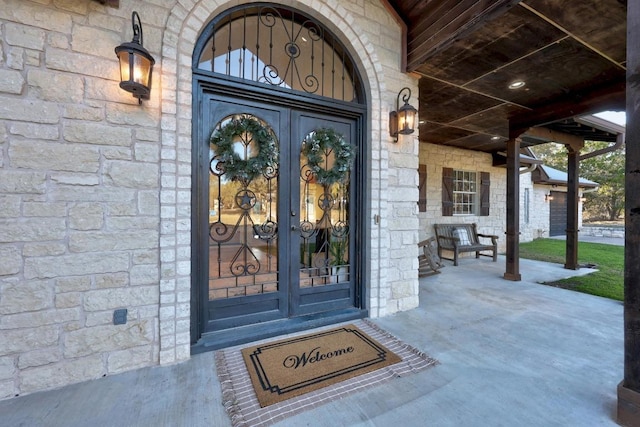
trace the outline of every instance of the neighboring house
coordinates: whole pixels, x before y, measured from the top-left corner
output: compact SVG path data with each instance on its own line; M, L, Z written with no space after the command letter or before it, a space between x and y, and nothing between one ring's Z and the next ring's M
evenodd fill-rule
M535 200L529 208L530 221L527 221L526 213L527 209L523 209L523 218L522 225L523 241L529 241L535 238L565 235L567 212L567 173L545 165L540 165L531 172L531 191ZM598 183L580 177L579 182L580 191L579 196L578 223L580 229L582 226L582 199L585 192L598 190ZM524 194L526 206L526 188ZM544 199L544 204L539 202Z

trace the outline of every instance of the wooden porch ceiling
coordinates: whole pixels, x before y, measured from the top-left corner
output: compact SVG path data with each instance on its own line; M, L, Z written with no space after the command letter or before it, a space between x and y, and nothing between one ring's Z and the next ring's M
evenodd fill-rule
M585 0L577 1L553 0L387 0L388 6L392 7L407 27L407 71L420 75L419 90L420 141L488 152L504 151L510 134L514 136L531 127L566 122L573 117L605 110L625 110L626 50L626 0ZM525 87L509 90L508 85L517 80L525 81ZM571 132L571 126L565 126L563 130ZM533 144L523 140L523 146Z

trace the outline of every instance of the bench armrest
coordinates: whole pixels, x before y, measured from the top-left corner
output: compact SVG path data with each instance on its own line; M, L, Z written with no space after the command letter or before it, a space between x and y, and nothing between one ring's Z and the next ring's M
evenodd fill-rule
M492 242L492 244L496 245L497 243L498 236L496 235L491 235L478 233L477 236L480 237L486 238L490 238Z

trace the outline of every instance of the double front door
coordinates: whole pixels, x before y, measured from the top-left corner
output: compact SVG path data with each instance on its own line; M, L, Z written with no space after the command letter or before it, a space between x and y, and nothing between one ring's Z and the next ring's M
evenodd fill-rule
M199 303L199 329L202 334L268 322L334 312L356 307L360 304L357 290L358 260L355 248L357 232L354 223L357 195L353 170L358 139L358 119L347 115L322 113L309 108L293 108L271 103L208 94L203 92L198 117L194 118L194 161L196 165L194 185L193 224L194 232L193 275Z

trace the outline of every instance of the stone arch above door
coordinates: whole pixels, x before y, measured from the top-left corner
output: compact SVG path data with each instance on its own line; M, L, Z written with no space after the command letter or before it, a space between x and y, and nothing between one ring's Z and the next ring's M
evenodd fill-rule
M160 62L162 119L161 124L161 202L160 258L161 262L159 327L160 335L160 365L189 359L191 318L190 313L191 287L190 277L191 259L190 233L191 229L191 153L192 85L191 60L197 36L209 20L230 7L237 6L238 2L210 0L191 1L191 9L181 3L176 4L169 15L163 40L162 57ZM379 192L368 200L367 210L384 214L386 194L386 169L381 167L381 159L387 158L385 132L388 107L382 100L396 96L387 92L375 44L370 41L352 13L341 6L332 6L318 2L322 10L314 10L302 2L292 1L285 4L314 15L334 32L345 44L359 67L367 95L371 120L368 124L370 135L370 153L371 164L367 166L372 170L370 185ZM387 275L379 271L382 247L386 245L384 232L378 232L373 246L377 246L368 265L371 289L381 288L380 277ZM376 318L386 302L377 298L378 292L370 292L371 315Z

